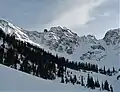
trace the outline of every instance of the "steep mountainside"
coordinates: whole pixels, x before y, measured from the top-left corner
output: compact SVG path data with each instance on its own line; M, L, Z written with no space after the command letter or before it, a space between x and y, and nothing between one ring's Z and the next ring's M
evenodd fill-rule
M63 56L70 60L77 61L82 61L86 62L97 63L101 65L102 68L105 65L109 66L107 67L111 67L116 66L114 67L119 68L119 64L120 50L120 29L114 29L110 30L106 33L104 38L99 40L96 39L95 36L89 35L81 37L80 37L75 33L68 29L64 27L63 28L58 26L59 27L53 27L49 30L45 29L44 32L31 31L27 31L12 24L7 21L3 20L0 20L0 28L2 28L6 34L15 35L16 38L30 43L35 45L39 46L47 51L48 51L55 55L58 54L59 56Z
M52 27L49 31L45 29L44 32L39 32L41 33L34 31L35 32L25 31L25 32L32 41L41 45L47 50L53 53L53 54L57 54L60 56L64 56L69 59L75 61L82 61L86 62L97 63L101 65L101 67L104 67L104 65L107 65L107 67L111 67L116 66L114 67L119 68L120 54L120 29L116 29L110 30L106 33L104 38L99 40L96 39L95 36L89 35L81 37L74 33L70 30L66 28L56 27Z
M35 42L40 44L44 44L46 47L47 45L50 50L54 50L58 52L68 53L69 54L73 54L74 51L77 46L78 48L79 43L79 39L80 40L78 35L74 33L70 30L66 28L62 28L58 26L59 27L52 27L49 31L45 30L44 32L39 33L35 31L33 32L25 31L25 32L29 37L31 40Z
M103 39L106 43L108 45L116 45L120 44L120 28L118 29L111 30L106 33L104 38Z
M29 39L29 38L23 31L25 30L21 28L17 26L16 26L5 20L0 20L0 29L2 29L6 34L13 35L17 38L15 39L18 39L22 41L28 42L32 44L40 46L39 44L35 43Z

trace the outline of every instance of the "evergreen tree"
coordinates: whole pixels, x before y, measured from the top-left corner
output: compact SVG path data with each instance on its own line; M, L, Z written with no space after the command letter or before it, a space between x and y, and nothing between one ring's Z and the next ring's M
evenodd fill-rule
M26 57L23 62L23 71L27 73L30 73L31 71L31 70L30 66L28 62L28 58Z
M34 74L39 77L39 75L40 73L43 74L40 72L40 66L39 65L37 67L36 73ZM41 74L40 76L42 76ZM39 73L40 72L40 73Z
M95 87L98 87L99 89L100 85L98 80L98 78L96 82L95 80Z
M9 47L6 53L6 56L4 62L4 64L8 66L13 65L14 61L15 63L14 50L12 48L11 46L10 49Z
M35 75L36 69L36 67L34 63L32 63L32 65L33 75Z
M104 90L104 85L102 81L102 90Z
M68 79L66 75L65 77L65 79L66 85L68 83Z
M3 59L4 53L4 49L1 45L0 48L0 63L3 63Z
M93 79L93 77L91 77L90 80L90 87L93 89L95 89L95 85Z
M104 89L109 91L109 85L107 79L104 84Z
M90 86L90 77L88 73L87 82L86 86L89 88Z
M111 84L110 87L110 91L113 92L113 88Z
M98 73L98 65L96 65L95 71Z
M110 74L110 68L108 68L107 73L109 76Z
M106 74L106 70L104 65L104 74Z
M59 70L58 71L58 75L57 73L58 77L62 77L64 72L63 66L60 66Z
M64 83L64 77L62 75L61 79L61 83Z
M73 82L76 83L77 79L76 75L74 75Z
M117 80L119 80L120 76L119 74L117 77Z
M115 72L115 68L113 66L113 74Z
M88 73L87 84L86 86L89 88L89 87L93 89L95 88L95 83L94 85L93 77L90 77Z
M81 85L84 86L83 76L81 76Z

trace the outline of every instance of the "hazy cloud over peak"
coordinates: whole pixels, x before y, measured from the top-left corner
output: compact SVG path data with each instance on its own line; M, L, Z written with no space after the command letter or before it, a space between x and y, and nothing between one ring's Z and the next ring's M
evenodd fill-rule
M120 15L119 4L120 4L119 0L0 0L0 12L1 10L0 17L3 18L4 18L13 23L28 30L34 30L43 31L44 28L48 28L48 29L53 26L57 26L58 25L67 27L81 36L90 34L94 35L98 38L99 38L103 37L105 33L108 29L120 27L119 23L120 19L119 17Z
M96 0L98 1L93 0L89 0L89 2L83 3L83 4L79 6L75 6L73 7L69 10L65 12L62 12L64 13L58 15L57 18L53 19L47 26L48 27L55 26L59 26L57 25L62 26L63 26L73 29L77 27L78 26L83 26L88 22L94 19L91 15L91 12L97 7L102 4L105 0ZM78 4L79 3L83 0L79 0Z

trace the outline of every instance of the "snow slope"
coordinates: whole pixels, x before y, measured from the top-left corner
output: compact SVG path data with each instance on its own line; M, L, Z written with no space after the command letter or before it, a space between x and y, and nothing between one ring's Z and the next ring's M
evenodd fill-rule
M12 69L0 64L0 92L4 92L2 91L7 92L7 91L10 92L20 92L22 91L29 92L27 91L32 92L100 92L100 90L96 89L95 90L87 89L78 85L77 87L77 85L73 86L72 84L61 84L57 82L57 80L54 81L46 80L39 78L36 77L22 72ZM119 83L118 81L119 84L116 84L119 85L120 83L120 81ZM102 92L106 92L108 91L104 91ZM119 91L115 91L113 92L117 92ZM116 89L120 90L118 88ZM119 86L115 86L117 87Z
M78 80L79 78L79 76L83 76L84 80L84 83L87 83L87 79L88 73L92 78L93 76L93 80L97 80L98 79L101 86L102 82L105 82L103 81L107 80L110 86L111 84L113 87L113 92L119 92L120 88L120 79L118 80L117 81L117 76L120 75L120 73L116 73L118 74L112 76L108 76L101 74L93 72L87 71L85 72L81 71L77 71L70 69L68 69L66 70L71 71L73 76L76 75ZM100 90L103 92L105 91ZM86 91L85 90L85 92L86 92ZM88 92L89 92L89 91L88 90ZM96 90L96 92L97 92L97 91Z
M25 30L21 28L17 26L16 26L9 22L5 20L0 19L0 28L7 34L16 36L15 37L15 38L23 41L28 42L34 45L36 45L40 47L41 47L39 44L35 43L29 39L29 37L22 31Z

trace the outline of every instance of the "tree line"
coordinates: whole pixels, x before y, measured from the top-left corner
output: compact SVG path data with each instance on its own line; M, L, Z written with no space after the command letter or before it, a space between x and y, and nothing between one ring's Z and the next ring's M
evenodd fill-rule
M105 90L113 92L113 88L112 85L109 84L107 80L104 81L100 83L98 79L95 80L93 77L88 74L87 79L84 78L87 78L82 75L76 76L75 74L71 74L73 73L69 70L65 71L64 69L64 73L61 77L61 83L67 83L65 84L72 83L74 85L80 85L86 88L95 89L95 88L99 88L101 90ZM85 81L86 79L87 81L88 82Z

